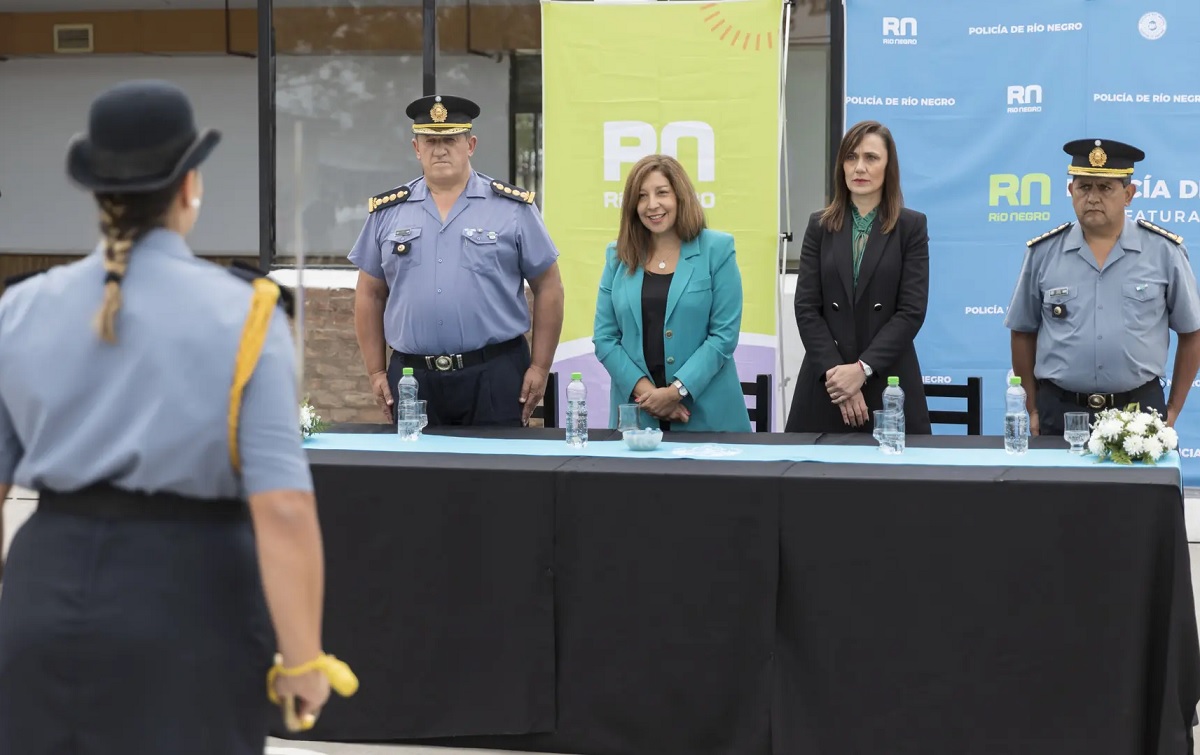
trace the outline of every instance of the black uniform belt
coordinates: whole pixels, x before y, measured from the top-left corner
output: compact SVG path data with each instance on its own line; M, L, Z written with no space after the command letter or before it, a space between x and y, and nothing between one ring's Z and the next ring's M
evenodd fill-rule
M519 336L508 341L496 344L490 344L480 349L460 354L422 355L395 353L400 359L403 367L436 371L454 371L482 364L521 345L524 341L524 336Z
M1153 380L1133 390L1119 393L1090 392L1079 392L1066 390L1048 380L1038 380L1039 389L1050 389L1056 392L1064 400L1075 404L1081 407L1096 410L1101 410L1109 408L1123 408L1130 403L1134 394L1157 381Z
M39 491L38 511L53 512L107 519L232 520L247 518L249 513L244 501L228 499L201 499L167 493L146 494L127 491L105 484L98 484L77 491L63 492L47 490Z

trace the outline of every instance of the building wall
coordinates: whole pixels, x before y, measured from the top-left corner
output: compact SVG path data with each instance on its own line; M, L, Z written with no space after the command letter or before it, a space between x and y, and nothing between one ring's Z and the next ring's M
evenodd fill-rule
M72 135L85 129L90 101L102 90L124 79L163 77L182 86L193 100L199 125L220 128L224 138L202 170L206 192L202 217L189 241L199 254L257 256L259 234L257 61L233 56L152 58L143 56L59 59L17 59L0 64L0 253L76 254L89 250L97 241L96 218L91 198L69 182L65 174L65 149ZM366 214L366 198L420 175L403 109L421 93L421 57L281 56L277 62L277 244L281 255L294 254L298 218L308 226L306 253L344 256L354 242ZM460 91L476 100L484 111L478 121L479 149L473 162L478 170L507 180L509 165L507 126L508 62L479 56L446 56L440 59L439 79L447 90Z

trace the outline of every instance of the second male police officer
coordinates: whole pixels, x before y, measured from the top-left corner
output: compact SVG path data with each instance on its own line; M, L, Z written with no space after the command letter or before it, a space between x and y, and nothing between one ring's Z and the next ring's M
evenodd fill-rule
M1101 410L1137 402L1144 409L1155 408L1173 426L1200 366L1200 302L1195 279L1181 238L1148 222L1128 220L1125 210L1136 193L1131 181L1135 163L1145 158L1143 151L1116 141L1083 139L1063 145L1072 160L1067 172L1073 177L1069 187L1078 223L1067 223L1028 242L1028 248L1005 323L1011 330L1012 366L1026 388L1032 434L1062 435L1064 412ZM1169 400L1164 400L1162 382L1168 350L1169 329L1177 331L1178 345Z
M394 421L393 392L405 367L412 367L427 405L429 425L524 425L542 397L561 331L564 298L555 249L529 192L474 172L469 162L478 142L470 130L481 108L466 98L434 95L415 100L405 111L413 121L413 146L424 176L368 200L369 216L349 258L359 269L355 306L356 334L373 390L388 422ZM527 280L533 293L532 355L524 337L531 323L523 285ZM385 367L385 351L389 344L395 352Z

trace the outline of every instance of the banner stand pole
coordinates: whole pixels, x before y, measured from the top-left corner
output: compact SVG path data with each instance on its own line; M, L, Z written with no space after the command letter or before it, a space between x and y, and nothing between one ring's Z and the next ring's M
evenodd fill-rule
M782 48L780 82L779 127L779 168L783 195L783 215L780 233L775 274L776 284L776 329L777 373L780 377L776 382L778 394L776 404L778 409L770 421L782 430L786 419L786 405L787 387L791 380L786 371L784 328L784 312L785 282L788 246L793 239L790 210L790 172L788 166L788 158L786 132L786 89L791 18L796 0L784 0L782 11L782 26L784 31L781 41Z

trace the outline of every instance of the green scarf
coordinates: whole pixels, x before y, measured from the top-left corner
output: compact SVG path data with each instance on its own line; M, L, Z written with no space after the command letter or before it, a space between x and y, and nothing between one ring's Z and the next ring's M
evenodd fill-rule
M862 258L872 226L878 211L878 206L870 211L865 218L860 215L856 206L851 203L853 225L852 238L853 270L854 285L857 285Z

